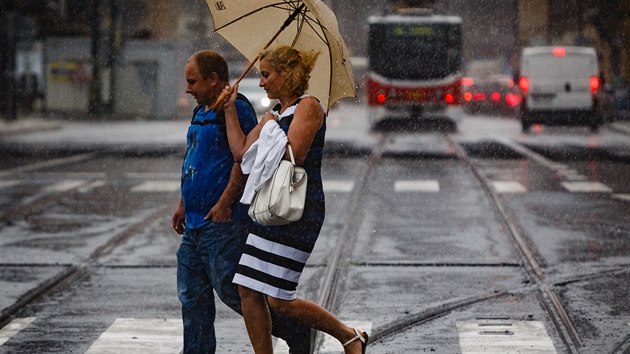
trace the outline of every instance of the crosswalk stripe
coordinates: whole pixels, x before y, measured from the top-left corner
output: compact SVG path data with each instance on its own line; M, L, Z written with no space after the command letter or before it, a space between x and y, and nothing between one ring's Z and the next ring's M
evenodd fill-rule
M46 187L45 190L49 192L66 192L84 185L87 181L79 180L65 180L67 181L63 181L56 183L55 183Z
M353 190L354 186L354 181L348 180L323 180L323 187L324 191L330 192L349 193Z
M9 339L18 333L36 319L35 317L28 317L26 318L17 318L13 320L7 325L0 329L0 346L4 345Z
M181 319L148 319L126 318L118 318L114 322L92 345L85 354L96 354L125 353L129 354L142 353L167 354L176 354L180 352L183 347L183 328Z
M4 180L0 181L0 188L7 188L12 187L21 183L21 181L15 180Z
M564 188L570 192L577 192L598 193L611 193L612 189L605 185L599 182L562 182L561 184Z
M394 182L394 190L397 192L439 192L440 190L439 182L435 180L399 180Z
M518 182L514 181L491 181L490 183L495 191L498 193L523 193L527 191L527 190L523 185Z
M613 194L613 196L616 200L617 199L625 201L630 201L630 194Z
M477 320L473 321L464 321L456 323L459 334L459 343L462 354L473 353L495 353L499 354L534 353L556 353L551 339L548 335L542 321L521 321L499 320Z
M78 191L82 193L86 193L90 192L95 189L101 187L105 185L105 181L101 180L97 180L99 181L94 181L82 186L78 188Z
M179 190L181 185L179 181L148 181L135 186L130 190L133 192L173 192Z

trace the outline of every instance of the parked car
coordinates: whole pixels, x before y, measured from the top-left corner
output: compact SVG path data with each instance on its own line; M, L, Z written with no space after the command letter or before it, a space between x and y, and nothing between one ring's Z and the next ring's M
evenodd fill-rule
M479 113L496 114L511 116L517 115L519 111L519 106L522 99L520 91L518 87L514 82L511 76L498 74L494 74L484 77L465 77L462 81L463 108L465 112L473 114Z
M239 82L239 92L245 95L249 100L252 104L259 118L273 107L272 102L267 96L266 92L259 86L259 79L246 77Z
M592 131L596 131L603 120L602 115L598 107L598 95L601 85L597 55L595 49L589 47L557 46L546 46L524 48L522 52L519 83L524 98L521 106L520 117L523 131L527 132L532 124L537 123L560 125L576 124L589 126Z

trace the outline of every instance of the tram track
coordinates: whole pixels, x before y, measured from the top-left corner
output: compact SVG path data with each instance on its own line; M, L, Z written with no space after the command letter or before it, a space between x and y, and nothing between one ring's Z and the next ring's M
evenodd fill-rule
M154 208L146 211L134 221L108 238L79 263L55 263L51 264L45 263L20 264L2 263L1 267L63 267L64 269L52 277L45 280L19 297L17 301L0 312L0 329L7 324L27 306L34 303L48 295L61 291L88 274L91 268L98 265L98 260L112 252L118 246L122 244L135 235L142 229L148 226L158 218L171 211L172 205ZM18 173L30 172L45 168L55 167L66 164L86 161L100 157L98 153L88 153L34 164L0 172L0 177ZM55 201L58 193L48 193L28 203L14 207L0 216L0 220L6 222L12 217L19 216L23 217L31 215L45 208Z
M576 327L562 303L553 284L546 279L544 272L534 254L534 250L528 245L522 231L522 227L510 217L503 203L496 192L492 188L489 181L485 178L462 147L451 138L447 137L451 146L457 155L471 170L489 197L502 221L507 228L514 244L522 258L526 270L529 276L537 285L541 295L541 300L550 317L567 348L572 353L578 352L578 348L583 346L583 341ZM523 148L516 150L548 168L553 168L553 164L540 155L534 154ZM515 144L509 144L510 148Z
M488 180L484 177L463 148L455 141L445 134L445 138L456 157L468 166L490 200L501 221L510 235L510 239L522 258L522 263L517 265L524 267L535 290L539 295L540 300L550 317L569 353L577 353L583 344L582 338L559 297L553 284L546 278L542 267L535 256L535 252L527 242L523 234L522 227L510 217L504 205ZM367 183L381 159L383 146L389 134L382 134L375 148L369 156L367 164L351 197L351 212L345 223L336 251L331 257L318 303L329 309L335 308L337 294L344 274L351 264L343 259L349 259L353 244L357 238L356 231L361 222L361 210L367 190ZM523 291L522 289L511 292L491 293L444 303L438 307L425 309L418 313L403 317L373 329L371 336L371 342L375 343L397 334L412 326L428 323L454 311ZM558 167L543 156L524 149L512 149L522 155L548 168ZM312 344L320 344L323 340L323 336L319 335ZM445 265L467 267L475 265L464 264ZM401 266L398 264L387 264L387 266ZM513 148L512 144L507 144L508 148ZM425 264L413 264L421 267ZM363 264L353 264L358 267Z

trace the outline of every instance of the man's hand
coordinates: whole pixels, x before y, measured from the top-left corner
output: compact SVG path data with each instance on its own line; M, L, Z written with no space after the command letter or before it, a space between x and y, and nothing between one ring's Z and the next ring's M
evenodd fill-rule
M185 214L184 210L183 201L182 202L181 198L178 206L172 217L172 226L174 230L177 234L182 235L185 229Z
M210 220L217 223L224 222L229 222L231 219L231 207L223 207L216 203L209 212L204 218L204 220Z

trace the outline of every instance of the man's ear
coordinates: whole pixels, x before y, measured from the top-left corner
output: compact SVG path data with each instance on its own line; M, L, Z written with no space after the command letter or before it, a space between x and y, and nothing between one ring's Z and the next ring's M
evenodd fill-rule
M215 85L220 81L219 76L217 72L211 72L209 79L210 80L212 85Z

